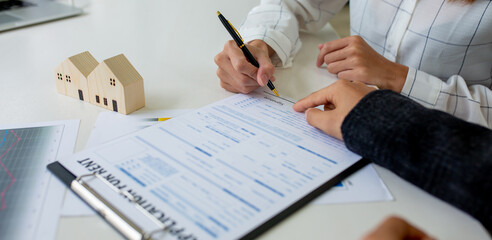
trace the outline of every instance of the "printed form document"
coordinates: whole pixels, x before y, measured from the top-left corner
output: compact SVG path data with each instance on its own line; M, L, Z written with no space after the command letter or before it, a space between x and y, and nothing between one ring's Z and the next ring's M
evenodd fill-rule
M343 142L329 136L306 123L304 114L292 110L293 102L276 96L266 91L259 90L248 95L238 94L212 104L107 143L78 153L59 162L76 176L96 172L116 189L130 193L141 207L156 219L168 227L168 231L159 235L158 239L233 239L255 236L255 232L265 231L265 225L272 225L285 215L285 210L298 203L307 196L359 161L361 157L347 150ZM107 200L146 231L156 230L156 226L148 217L133 210L128 200L108 189L99 179L87 182Z

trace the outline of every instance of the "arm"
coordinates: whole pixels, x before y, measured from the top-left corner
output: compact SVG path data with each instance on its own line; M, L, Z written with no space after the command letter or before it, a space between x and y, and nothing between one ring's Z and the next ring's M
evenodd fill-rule
M424 72L409 67L409 71L401 93L418 102L427 107L444 111L461 119L487 127L492 129L492 93L491 88L486 86L477 84L468 86L465 80L460 75L454 75L445 81Z
M214 60L218 67L217 74L220 80L220 85L225 89L232 92L248 93L261 86L267 85L268 80L275 81L274 73L276 65L290 66L293 58L299 49L301 45L299 38L299 28L312 30L316 30L325 25L330 18L344 6L346 0L322 0L317 3L313 0L275 0L265 0L251 11L240 29L242 35L248 48L261 66L258 68L249 63L237 45L232 41L228 41L221 52L215 56Z
M408 97L427 107L444 111L464 120L484 126L492 128L492 86L487 79L478 82L466 81L459 75L454 75L446 80L441 79L424 72L391 61L382 56L373 49L359 36L353 36L328 42L319 46L320 50L317 61L318 67L325 63L329 72L337 74L338 78L355 81L377 86L381 89L389 89ZM475 84L468 86L471 82Z
M290 66L293 58L302 45L299 39L299 30L315 31L320 29L344 6L347 0L318 1L310 0L300 0L296 1L290 0L262 0L260 5L252 9L249 13L246 19L239 29L246 43L256 39L262 40L268 44L276 53L273 57L274 64L279 64L285 67Z
M400 176L436 196L465 211L477 219L491 232L492 228L492 196L491 192L492 188L492 130L460 120L444 112L428 109L409 99L391 91L377 91L358 82L340 80L300 100L293 106L294 110L301 112L305 111L308 123L331 135L344 140L349 149L391 170ZM320 105L325 105L325 111L313 108Z
M341 130L348 149L370 159L445 201L467 212L478 220L490 231L492 227L492 196L490 192L492 188L492 131L483 127L463 121L443 112L427 109L404 97L389 91L376 91L365 96L348 115L343 122Z

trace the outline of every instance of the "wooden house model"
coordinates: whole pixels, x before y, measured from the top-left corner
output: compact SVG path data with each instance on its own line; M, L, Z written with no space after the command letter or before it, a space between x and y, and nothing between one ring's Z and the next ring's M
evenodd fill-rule
M109 58L102 62L88 75L89 83L90 102L94 104L110 110L127 114L145 106L143 78L130 63L126 57L122 54Z
M75 98L79 99L83 101L88 101L89 94L88 93L88 75L99 65L98 61L87 51L68 58L55 68L56 82L56 88L59 93Z
M145 101L143 81L142 77L123 54L118 55L98 63L87 51L69 58L63 62L54 70L57 78L57 90L58 92L93 104L119 113L128 114L145 106ZM84 77L73 77L72 75L82 76Z

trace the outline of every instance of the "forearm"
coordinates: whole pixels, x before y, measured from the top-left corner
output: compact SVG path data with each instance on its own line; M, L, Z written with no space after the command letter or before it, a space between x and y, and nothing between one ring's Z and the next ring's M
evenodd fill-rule
M251 10L239 30L246 42L257 39L262 40L268 44L276 53L273 60L274 64L286 67L290 66L293 58L300 48L301 44L299 37L299 30L303 30L315 31L326 25L329 19L343 7L347 0L316 1L310 0L298 0L300 1L286 0L282 1L276 0L263 0L260 5Z
M478 84L468 85L464 78L458 75L454 75L444 80L422 71L418 71L414 68L410 68L404 85L401 94L406 96L429 108L440 110L448 113L463 120L492 128L492 91L490 87Z
M490 205L492 201L492 179L491 175L492 169L492 132L485 128L455 118L448 114L439 111L427 109L418 104L390 91L376 91L366 96L349 114L345 119L342 125L342 134L348 148L353 151L389 169L405 179L413 183L432 194L467 212L479 220L488 229L492 229L492 209Z

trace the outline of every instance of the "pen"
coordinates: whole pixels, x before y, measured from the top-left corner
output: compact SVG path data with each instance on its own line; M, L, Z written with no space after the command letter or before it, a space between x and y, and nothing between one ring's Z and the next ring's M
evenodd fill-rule
M218 11L217 10L217 14L220 20L224 26L230 34L239 47L243 52L246 57L251 64L258 68L259 68L259 64L258 63L251 53L247 48L243 41L242 37L240 35L231 23ZM278 92L276 91L275 87L272 82L268 79L267 85L272 92L277 96L279 96Z

